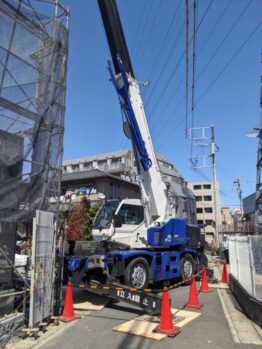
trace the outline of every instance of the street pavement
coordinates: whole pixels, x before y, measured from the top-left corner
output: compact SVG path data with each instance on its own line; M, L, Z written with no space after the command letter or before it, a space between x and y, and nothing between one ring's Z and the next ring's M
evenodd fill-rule
M64 329L54 336L46 343L37 347L43 349L55 349L59 348L68 349L88 349L86 348L98 349L102 348L107 349L160 349L158 348L169 349L173 348L186 349L190 348L199 349L203 349L208 348L212 349L249 348L257 348L262 346L251 344L234 343L233 338L216 289L211 293L199 295L200 302L204 306L196 312L201 312L201 316L186 325L178 336L174 338L166 338L160 341L153 340L122 333L112 331L113 327L144 314L143 312L127 304L121 302L117 303L109 302L107 306L101 311L93 311L83 312L81 319L69 324ZM182 286L169 292L172 302L172 308L181 308L188 300L189 286ZM88 301L88 292L82 290L74 289L74 299L83 298L83 292L86 292L86 297Z

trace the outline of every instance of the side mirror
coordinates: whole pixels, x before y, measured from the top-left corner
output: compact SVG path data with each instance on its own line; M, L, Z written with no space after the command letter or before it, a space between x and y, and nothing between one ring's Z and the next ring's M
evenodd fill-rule
M113 219L113 224L115 228L122 227L123 221L122 222L122 217L119 215L115 215Z

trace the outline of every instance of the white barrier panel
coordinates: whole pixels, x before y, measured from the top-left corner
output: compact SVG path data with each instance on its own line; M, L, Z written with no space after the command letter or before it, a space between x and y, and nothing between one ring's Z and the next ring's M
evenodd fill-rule
M229 252L230 268L230 272L237 280L239 279L238 272L237 252L236 247L236 238L234 237L229 237L228 240Z
M240 283L245 289L249 294L254 295L253 292L253 285L252 270L250 254L249 242L249 238L247 237L236 237L236 246L238 262L238 279Z
M250 236L251 244L251 249L252 255L251 253L252 258L252 262L254 266L253 270L254 272L254 284L255 296L258 300L262 301L262 235L258 235L254 236Z
M262 235L256 236L237 236L228 238L230 267L230 272L234 277L249 294L255 298L261 301L262 299Z

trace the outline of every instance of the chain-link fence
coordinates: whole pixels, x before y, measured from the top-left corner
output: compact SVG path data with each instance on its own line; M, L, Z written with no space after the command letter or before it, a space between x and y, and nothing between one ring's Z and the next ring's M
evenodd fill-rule
M229 250L230 268L230 272L233 276L248 293L253 297L262 302L262 235L258 235L256 236L241 236L229 237Z

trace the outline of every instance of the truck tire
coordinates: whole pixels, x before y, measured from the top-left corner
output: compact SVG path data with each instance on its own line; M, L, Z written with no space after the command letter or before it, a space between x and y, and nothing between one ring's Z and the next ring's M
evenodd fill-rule
M149 265L146 259L142 257L138 257L133 259L132 259L127 266L125 270L125 284L131 287L137 288L138 289L142 289L147 288L149 284L150 274Z
M186 254L181 258L180 267L182 280L188 280L187 284L188 283L190 283L190 279L191 277L195 272L195 263L193 258L191 254Z

